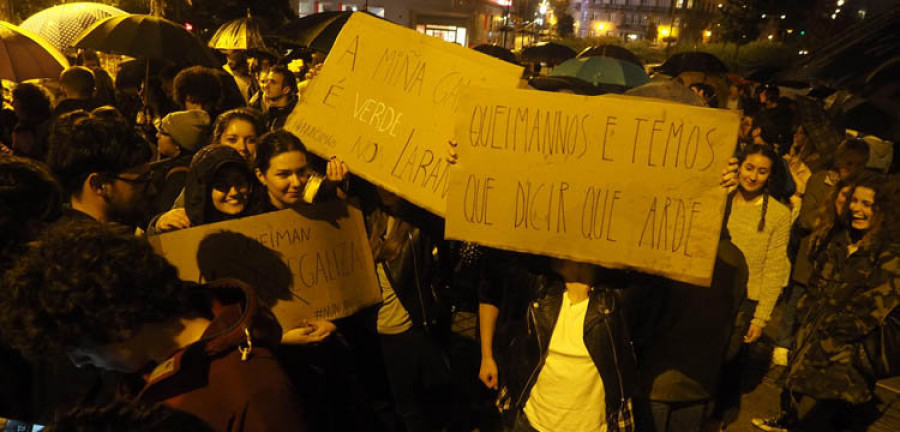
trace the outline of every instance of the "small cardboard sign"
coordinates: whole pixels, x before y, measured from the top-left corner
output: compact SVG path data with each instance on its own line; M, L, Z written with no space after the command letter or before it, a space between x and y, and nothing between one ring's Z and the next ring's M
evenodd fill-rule
M161 234L150 238L151 246L178 268L182 280L200 282L232 277L239 279L254 287L261 304L271 308L285 331L299 326L306 319L334 319L348 316L361 309L382 301L361 210L341 201L280 211Z

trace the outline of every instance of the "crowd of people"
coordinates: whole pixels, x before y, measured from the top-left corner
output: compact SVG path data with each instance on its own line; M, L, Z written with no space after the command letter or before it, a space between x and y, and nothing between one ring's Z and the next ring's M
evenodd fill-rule
M695 286L629 270L614 270L568 260L503 251L444 239L442 219L355 175L343 160L319 158L283 126L318 69L308 66L296 73L277 62L249 62L244 52L229 53L225 69L167 67L144 81L122 70L114 79L98 64L96 54L87 52L60 76L57 96L38 83L19 83L0 121L0 268L2 272L0 372L9 384L0 393L0 416L52 424L53 431L97 430L114 423L120 430L311 431L711 431L725 430L736 418L749 345L760 342L780 299L783 309L774 334L773 364L788 367L778 416L753 420L762 431L863 430L874 418L874 385L884 374L878 358L868 355L866 340L879 333L900 302L900 182L890 174L866 169L871 153L865 140L847 137L831 125L805 118L797 102L781 97L777 87L734 84L723 108L743 113L734 160L722 169L721 189L729 197L711 287ZM200 284L179 280L177 270L153 250L147 239L164 232L343 199L361 207L383 302L342 319L310 319L298 328L282 328L251 286L232 278ZM692 85L700 105L718 106L712 86ZM451 141L447 156L457 159Z

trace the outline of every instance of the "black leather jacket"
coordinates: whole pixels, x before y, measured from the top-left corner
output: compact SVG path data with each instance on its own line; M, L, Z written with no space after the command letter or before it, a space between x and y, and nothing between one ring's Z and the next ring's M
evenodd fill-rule
M513 263L496 268L480 291L480 302L496 305L500 310L494 340L494 352L498 367L501 387L499 405L507 422L511 422L523 409L547 356L550 339L560 311L565 284L558 276L537 274L520 268ZM626 402L635 392L637 381L636 363L617 289L626 287L631 277L623 272L609 272L609 277L600 278L603 282L591 289L584 329L584 343L596 366L604 385L608 419L624 410Z

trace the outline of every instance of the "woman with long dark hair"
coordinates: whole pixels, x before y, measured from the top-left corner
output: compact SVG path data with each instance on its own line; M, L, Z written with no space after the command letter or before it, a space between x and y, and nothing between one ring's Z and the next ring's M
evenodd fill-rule
M770 190L773 184L777 184L783 172L777 168L780 158L770 146L754 144L747 147L739 160L738 189L730 196L731 206L727 227L733 242L746 258L748 270L747 295L739 309L722 372L716 405L712 415L713 421L726 423L734 418L740 401L740 377L746 355L745 345L754 343L760 338L782 289L786 285L790 272L790 263L786 255L791 223L791 213L789 209L772 197Z

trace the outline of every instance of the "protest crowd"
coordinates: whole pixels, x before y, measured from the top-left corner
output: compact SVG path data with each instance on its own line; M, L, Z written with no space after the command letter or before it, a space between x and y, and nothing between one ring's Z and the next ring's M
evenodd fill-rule
M308 137L327 129L372 127L366 141L391 132L409 118L369 117L357 93L356 117L306 117L312 103L330 103L321 86L348 54L343 48L307 56L289 68L282 52L229 51L224 69L197 65L103 69L95 51L83 50L56 80L18 83L4 102L0 128L0 374L0 417L47 425L53 431L124 430L159 431L725 431L736 420L750 347L766 339L775 346L770 362L784 368L780 406L771 406L772 417L752 419L760 431L863 431L877 419L875 381L898 375L900 342L896 337L900 300L900 185L895 165L873 156L884 142L846 134L817 109L815 99L784 97L777 86L755 83L736 76L722 88L675 73L629 89L590 91L554 77L517 77L507 92L555 97L570 104L608 99L619 105L685 107L690 116L720 116L728 122L726 154L715 154L705 177L686 177L715 199L717 216L690 222L708 231L708 271L699 278L672 277L643 265L603 265L574 253L512 247L444 234L452 216L415 203L406 190L377 180L359 154L323 151ZM465 183L439 177L467 164L470 129L430 144L439 150L392 175L410 179L409 187L446 185L451 198ZM376 301L338 295L334 309L312 309L299 319L285 318L282 305L319 301L268 285L332 283L351 274L371 284ZM302 242L328 229L346 236L346 248L282 264L283 244ZM288 213L320 224L312 234L300 228L263 235L228 227L250 227ZM486 70L513 67L483 53L465 49ZM172 248L181 248L202 277L189 279ZM373 70L370 87L397 85ZM504 164L502 157L478 163ZM618 179L640 184L647 178Z

